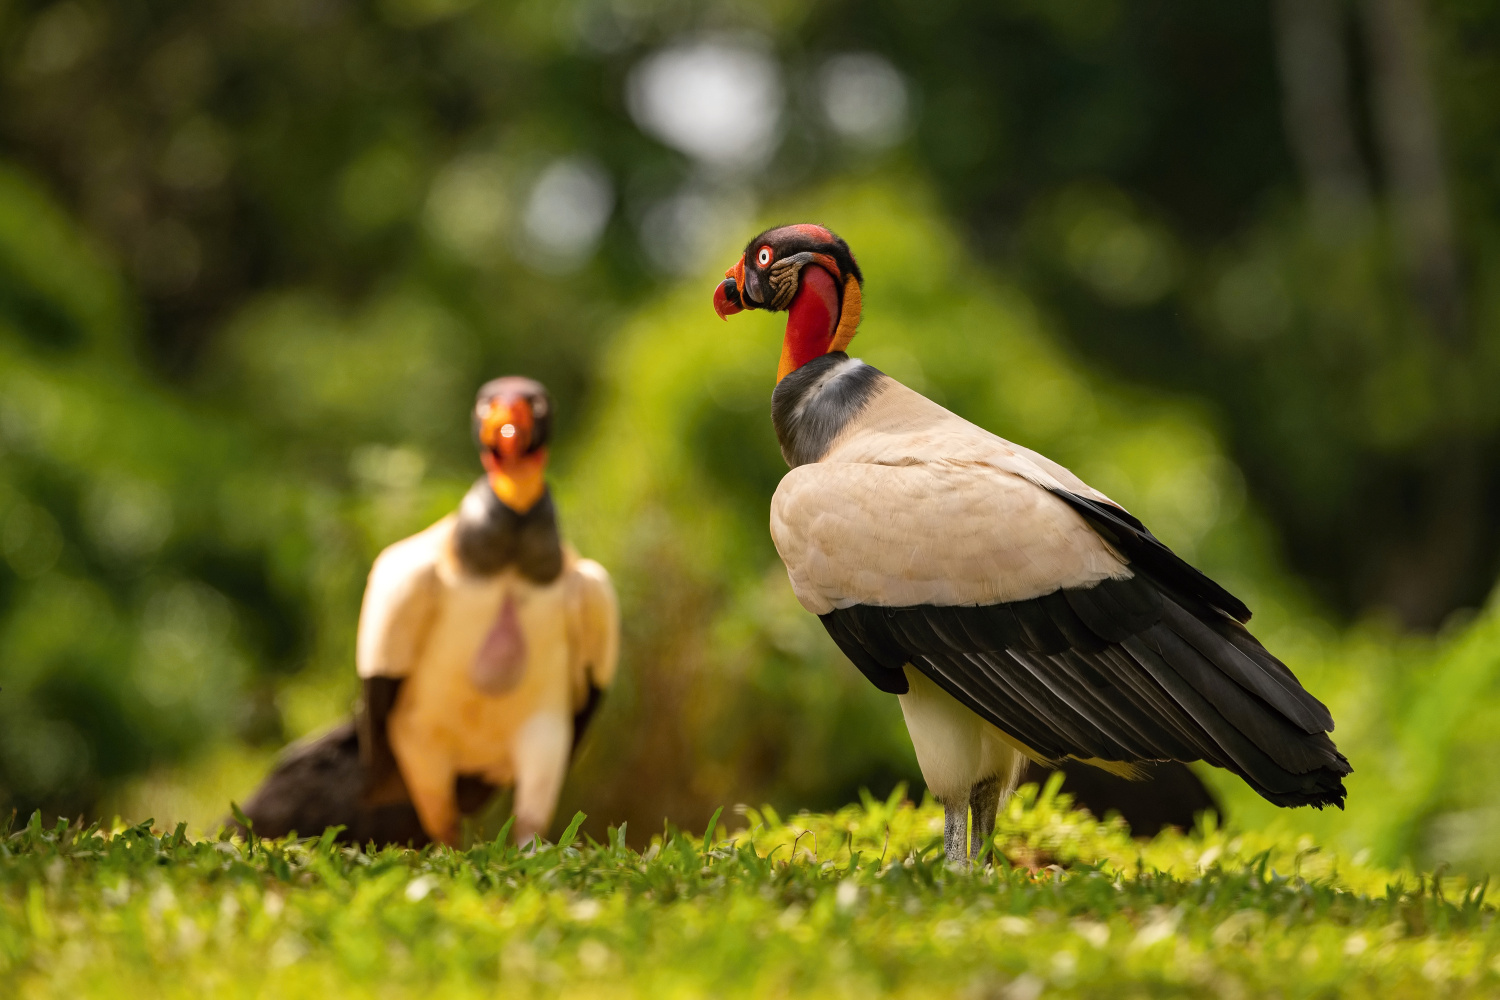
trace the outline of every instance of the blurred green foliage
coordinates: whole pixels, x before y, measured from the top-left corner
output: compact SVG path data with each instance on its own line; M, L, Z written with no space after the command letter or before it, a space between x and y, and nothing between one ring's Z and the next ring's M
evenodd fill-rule
M1272 519L1281 553L1340 617L1381 607L1424 629L1482 601L1500 568L1499 485L1494 223L1499 19L1489 4L1454 0L1259 0L1241 4L1100 0L826 0L804 4L653 0L383 0L369 3L13 1L0 8L0 137L8 156L45 179L122 265L145 313L137 338L157 370L191 383L241 310L266 293L313 289L348 310L413 286L435 297L466 332L480 361L526 369L551 384L569 413L588 395L595 343L619 313L661 289L662 270L691 269L708 245L703 233L744 216L758 196L785 198L828 176L856 176L901 161L920 171L980 257L1015 273L1067 342L1121 378L1192 396L1212 406L1250 494Z
M378 549L448 511L477 471L464 417L473 387L503 371L539 376L560 402L554 463L565 531L616 575L626 610L625 670L564 802L606 822L698 824L726 800L826 809L918 777L895 703L866 685L792 598L765 529L767 500L783 470L766 411L780 330L761 315L718 325L707 307L713 280L759 224L815 217L850 239L868 276L865 325L854 352L979 423L1064 461L1251 603L1259 631L1332 706L1355 770L1348 813L1283 820L1379 858L1495 865L1500 644L1493 609L1468 618L1495 580L1496 430L1492 225L1496 16L1482 4L1427 4L1415 79L1388 58L1382 11L1410 0L1223 5L1095 0L698 5L648 2L100 3L0 4L0 802L0 806L214 820L282 742L328 723L351 705L353 628L365 572ZM720 145L695 144L653 99L648 70L703 54L750 74L696 120ZM1416 92L1441 143L1392 144L1391 97ZM1347 93L1307 88L1306 31L1333 47ZM1298 100L1323 108L1353 136L1343 153L1309 139ZM1270 812L1230 780L1217 787L1241 822L1270 823ZM1406 161L1424 150L1441 158L1436 193ZM758 120L763 148L727 155ZM1295 13L1323 11L1323 36Z

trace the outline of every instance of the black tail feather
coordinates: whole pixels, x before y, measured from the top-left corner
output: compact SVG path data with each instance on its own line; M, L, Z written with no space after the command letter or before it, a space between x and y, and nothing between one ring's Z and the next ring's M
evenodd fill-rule
M352 719L319 736L290 747L241 809L257 835L276 839L294 833L304 836L318 836L330 827L343 826L336 839L343 843L421 847L431 843L411 803L402 796L391 802L372 804L366 803L367 771L360 758L359 740ZM457 784L460 810L466 814L477 813L492 796L495 788L473 778L460 778ZM224 825L239 827L232 819Z

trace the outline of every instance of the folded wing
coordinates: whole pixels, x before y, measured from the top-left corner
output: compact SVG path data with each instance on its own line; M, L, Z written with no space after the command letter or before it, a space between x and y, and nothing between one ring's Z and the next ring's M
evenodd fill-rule
M574 748L580 742L606 691L612 685L616 672L619 650L619 622L618 601L608 573L599 563L588 559L577 559L569 569L565 585L568 589L567 620L570 656L569 665L574 711Z
M365 768L365 796L372 801L402 798L405 794L387 732L387 721L403 679L411 673L437 609L439 586L436 569L453 523L447 518L427 530L389 546L377 558L369 574L359 620L356 643L356 666L364 687L356 719L360 758Z
M1243 604L1170 552L1130 515L1105 500L980 462L889 465L825 462L796 467L785 479L772 504L772 532L800 601L820 616L834 641L879 688L900 694L907 690L902 666L913 665L1039 760L1206 760L1242 775L1261 795L1281 805L1341 804L1349 766L1325 734L1333 726L1327 710L1235 620L1249 617Z

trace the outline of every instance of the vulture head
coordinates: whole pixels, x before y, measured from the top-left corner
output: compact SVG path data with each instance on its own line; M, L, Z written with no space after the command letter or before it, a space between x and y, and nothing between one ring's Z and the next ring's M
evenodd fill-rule
M508 376L486 382L478 392L473 417L474 434L491 487L502 502L520 514L530 510L545 490L544 476L551 423L551 404L546 389L537 381L519 376Z
M754 237L714 293L714 306L721 319L748 308L789 313L778 380L812 359L845 348L855 334L860 317L862 274L846 242L821 225L801 224L772 228Z

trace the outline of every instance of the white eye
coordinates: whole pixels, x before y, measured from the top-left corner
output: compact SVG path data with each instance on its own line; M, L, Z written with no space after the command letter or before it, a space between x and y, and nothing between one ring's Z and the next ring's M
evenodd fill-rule
M757 256L757 263L763 267L768 265L771 261L772 257L772 250L768 247L761 247Z
M509 439L514 437L516 433L516 429L514 425L510 424L505 424L500 429L500 435L504 438Z

